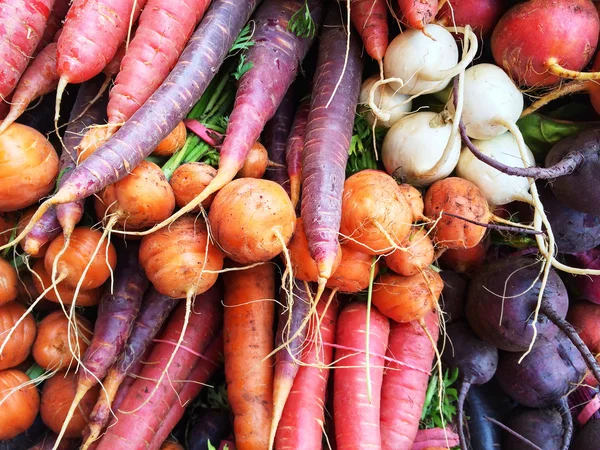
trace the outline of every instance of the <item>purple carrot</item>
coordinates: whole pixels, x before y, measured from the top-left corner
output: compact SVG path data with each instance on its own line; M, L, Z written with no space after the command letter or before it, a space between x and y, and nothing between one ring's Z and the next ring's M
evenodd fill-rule
M162 295L151 286L144 298L139 315L136 319L126 345L118 359L108 372L103 382L104 390L100 396L89 418L89 437L82 448L82 450L96 440L108 422L113 401L120 386L128 375L146 352L151 343L178 300Z
M58 439L62 437L78 404L86 393L101 380L105 377L108 371L124 348L140 308L143 295L149 284L147 279L138 259L139 245L129 242L126 249L123 243L118 254L119 262L114 280L114 286L107 286L99 304L92 341L82 359L83 369L77 373L77 386L74 398Z
M161 86L152 95L115 134L72 172L69 178L54 195L41 204L37 211L21 234L5 247L16 244L29 232L31 228L51 206L84 199L128 175L177 125L186 115L199 99L225 59L236 38L260 0L214 0L202 21L186 46L175 67Z
M75 167L77 156L75 150L86 127L102 121L106 110L106 102L99 102L93 107L88 109L87 113L77 120L73 121L87 106L88 102L94 98L103 81L101 77L97 77L81 85L70 118L71 122L67 128L64 138L64 145L60 160L60 173L63 174L59 181L59 186L63 185ZM70 234L83 215L83 199L76 202L58 205L54 208L49 209L35 225L27 235L23 247L26 253L35 256L43 245L59 235L62 227L66 235L70 236Z
M291 129L298 98L298 82L295 82L288 90L275 114L271 120L266 124L262 135L264 144L267 150L270 161L279 164L277 165L269 166L266 171L265 178L277 182L290 194L290 185L286 167L286 142Z
M347 30L342 21L338 4L331 6L321 36L310 111L306 128L305 143L302 156L302 167L303 191L302 212L310 253L317 265L319 273L319 289L317 296L321 293L327 280L331 277L338 250L338 236L341 219L342 195L345 178L345 171L356 109L361 83L362 68L361 49L355 32L352 36L349 49L347 47ZM344 61L348 49L348 55L346 65Z
M301 357L307 327L302 327L303 322L310 309L310 296L303 281L295 280L293 291L293 303L289 304L287 300L287 292L282 290L282 304L288 304L288 308L279 315L275 347L279 348L285 344L284 348L276 353L273 383L273 410L271 428L271 442L273 442L286 402L293 385L294 380L299 369L297 362ZM292 336L296 337L288 342Z
M300 199L300 193L302 178L302 156L305 139L306 127L310 110L310 99L308 98L302 101L296 112L293 124L286 143L286 158L288 174L290 182L290 189L292 204L296 207Z

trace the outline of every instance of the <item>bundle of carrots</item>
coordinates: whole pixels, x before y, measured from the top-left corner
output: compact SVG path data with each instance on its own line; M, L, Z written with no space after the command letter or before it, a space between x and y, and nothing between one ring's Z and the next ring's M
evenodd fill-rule
M600 31L599 12L591 0L527 0L511 8L507 0L228 0L8 0L0 3L0 55L0 337L0 438L3 449L163 449L316 450L321 448L407 450L520 448L581 449L596 436L594 411L581 411L576 438L568 402L583 395L573 384L600 382L597 353L600 292L593 283L600 274L600 196L591 191L586 202L572 193L581 185L592 191L599 165L600 123L565 121L568 108L549 109L554 98L588 89L593 107L597 72L582 72L595 53ZM554 21L558 32L542 45L519 28L537 29ZM548 96L534 102L524 98L520 86L530 91L542 86ZM548 94L547 90L566 78L575 81ZM554 118L532 113L543 106ZM564 283L556 271L573 275Z

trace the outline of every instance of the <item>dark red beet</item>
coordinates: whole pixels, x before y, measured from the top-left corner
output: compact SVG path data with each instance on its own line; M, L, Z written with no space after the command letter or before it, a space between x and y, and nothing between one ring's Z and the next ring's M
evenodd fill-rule
M505 424L514 431L545 450L560 450L564 441L563 418L560 411L554 407L539 409L526 408L521 406L514 410ZM518 450L532 450L530 446L514 435L505 432L503 441L505 449Z
M497 22L505 8L506 0L452 0L443 4L438 13L438 19L446 26L452 26L455 24L460 27L470 25L478 36L485 39L491 34Z
M574 290L577 296L588 301L596 304L600 304L600 276L577 276L568 278L570 288ZM576 265L583 268L592 269L600 269L600 249L592 249L573 256L576 261Z
M444 285L440 302L443 312L448 315L446 319L450 323L465 319L465 302L467 290L467 280L462 276L450 270L442 270L440 275L444 283Z
M535 309L541 282L539 278L532 288L533 281L539 276L540 264L534 259L525 257L517 258L508 257L486 265L475 276L470 283L467 296L466 313L469 324L479 337L500 349L507 351L526 351L533 337L531 322L532 314ZM568 298L564 283L552 269L544 293L544 300L548 301L556 313L562 318L566 317L568 306ZM548 318L541 314L536 326L538 333L550 338L556 333L557 329Z
M600 420L590 420L585 426L576 436L570 449L571 450L589 450L598 448L598 444L600 443Z
M538 336L538 344L524 360L519 363L523 353L507 352L499 352L499 362L496 377L505 392L513 399L523 405L534 408L541 408L550 406L556 403L571 390L574 385L580 382L587 369L585 363L577 349L566 336L555 329L555 337L550 339L543 336Z

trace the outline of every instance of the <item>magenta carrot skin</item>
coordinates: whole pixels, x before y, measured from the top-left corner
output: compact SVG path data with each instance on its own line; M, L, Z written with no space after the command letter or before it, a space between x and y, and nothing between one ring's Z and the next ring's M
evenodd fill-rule
M99 396L98 400L89 418L88 427L99 431L105 427L111 417L110 410L112 401L112 409L117 410L116 399L112 398L123 383L128 380L127 375L133 372L134 368L150 348L152 341L179 300L162 295L151 286L144 296L139 314L136 319L124 349L117 360L104 379L104 383L108 396L103 393Z
M136 8L133 16L134 24L147 0L74 0L67 14L63 28L57 44L57 70L60 77L69 83L81 83L90 79L102 72L105 66L112 60L121 44L127 38L132 12Z
M300 63L308 51L312 40L307 38L301 38L286 28L290 18L305 5L303 0L265 0L253 18L257 24L254 39L255 44L247 51L247 61L254 65L241 77L234 105L227 128L226 137L220 151L219 171L224 171L233 177L242 167L249 150L258 138L268 120L272 118L296 76ZM308 4L315 24L320 24L322 9L321 1L309 0Z
M34 53L34 56L44 49L45 47L56 39L56 34L62 27L62 25L68 11L70 0L55 0L53 7L47 20L43 35Z
M9 113L0 126L0 134L20 116L34 100L56 89L58 82L58 75L56 71L56 43L52 42L45 47L33 60L27 69L25 70L18 83L13 94Z
M106 116L106 110L107 96L103 96L86 111L79 119L75 120L95 97L103 84L102 76L98 76L87 82L83 83L79 90L75 104L70 115L70 123L67 127L64 138L64 147L60 159L60 168L64 174L59 183L59 187L65 184L75 170L77 157L76 148L79 144L86 129L90 126L103 122ZM70 234L83 215L84 201L79 201L56 205L57 218L66 234Z
M306 127L310 110L310 99L305 99L300 104L296 112L292 126L286 144L286 158L288 174L290 182L290 192L292 201L295 208L300 199L300 193L302 178L302 156L305 139Z
M138 27L122 62L121 69L110 92L110 97L107 109L109 124L120 124L128 120L160 85L165 79L175 64L194 29L204 14L211 0L148 0L146 6L139 19Z
M179 394L179 399L169 411L166 417L160 425L151 444L146 450L158 450L174 428L184 415L187 407L190 402L195 399L218 368L222 366L223 350L223 337L221 332L213 340L207 348L191 372L187 380Z
M41 39L49 16L55 0L12 0L0 2L0 21L3 25L0 31L0 59L2 63L0 70L0 99L6 99L16 86L19 79L29 63L29 59L33 54Z
M411 450L418 431L419 423L425 398L429 377L426 372L430 371L435 353L434 347L421 326L417 321L401 324L393 323L390 332L387 356L409 365L401 366L395 363L386 361L386 370L381 391L381 430L382 448L388 450ZM424 319L424 323L432 337L437 342L439 331L438 326L437 311L432 311ZM424 371L417 371L407 366L420 368Z
M298 98L298 83L294 83L289 89L271 120L266 124L262 135L262 141L267 150L271 162L281 165L281 167L275 166L269 166L266 171L265 178L278 183L290 194L290 185L286 167L286 142L291 129Z
M434 19L437 13L439 4L439 0L397 0L398 6L403 16L403 23L405 22L409 27L421 30Z
M441 447L439 448L451 448L459 445L459 436L448 427L444 429L440 428L424 429L418 430L413 444L410 450L426 450L429 448Z
M47 211L27 235L23 247L26 253L35 256L43 245L58 236L62 230L70 233L83 215L83 201L58 205ZM75 148L79 143L86 127L102 121L105 114L106 102L101 101L89 109L79 120L69 123L63 140L65 145L61 154L59 163L60 171L63 175L59 182L60 186L68 179L75 166L76 156ZM83 110L87 104L96 94L102 83L101 77L97 77L83 84L80 88L69 119L74 120Z
M380 398L383 375L384 358L378 355L384 355L387 347L390 326L389 320L373 307L370 316L370 328L369 357L371 385L371 402L368 397L366 373L366 332L367 308L364 303L353 303L342 310L338 319L336 338L336 344L355 349L361 349L360 354L353 350L337 349L335 353L336 365L334 372L334 416L337 448L350 450L367 448L382 449L382 438L380 434Z
M329 102L342 73L346 51L347 36L341 20L339 8L335 5L331 7L321 34L318 58L311 103L311 109L306 127L305 143L302 155L302 170L303 186L302 217L309 226L305 227L310 253L317 264L320 278L327 279L331 277L338 248L338 236L341 219L342 196L346 165L361 82L362 70L361 48L357 38L352 37L345 71L333 99Z
M149 284L144 272L138 260L139 246L134 243L128 243L127 248L121 248L118 254L119 261L114 279L114 288L111 293L111 286L107 287L99 303L97 318L95 322L93 338L82 360L84 370L78 371L78 383L85 379L89 383L96 384L96 378L102 380L121 352L124 348L141 305L143 295Z
M194 309L182 343L165 377L155 392L156 384L173 352L182 329L185 315L185 304L181 303L175 311L160 339L170 343L156 343L140 375L131 388L117 413L114 425L108 428L97 450L127 450L144 448L152 442L155 432L177 400L177 395L186 383L176 380L187 380L193 368L200 358L193 353L202 353L213 339L214 335L222 325L222 288L216 284L207 292L196 297ZM147 400L146 404L138 411L132 412Z
M336 299L333 300L325 312L325 307L328 299L323 296L317 306L317 312L322 319L319 332L322 340L318 340L314 327L310 327L308 334L310 341L303 350L302 361L305 365L301 366L296 376L279 424L275 440L275 450L310 450L321 447L323 429L319 425L325 421L324 407L330 370L318 366L327 366L333 362L333 344L335 339L337 314L338 308Z
M237 36L249 18L259 0L214 0L197 30L193 35L175 67L161 86L115 135L83 162L72 174L69 180L55 195L55 202L62 203L86 198L127 175L129 171L151 153L161 140L165 138L185 116L198 100L218 70Z

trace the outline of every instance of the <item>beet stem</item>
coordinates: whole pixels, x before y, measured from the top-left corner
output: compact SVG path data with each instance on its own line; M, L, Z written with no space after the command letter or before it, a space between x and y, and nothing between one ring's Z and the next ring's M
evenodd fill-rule
M535 235L545 234L545 232L528 228L524 228L515 226L509 226L494 224L488 224L480 222L447 212L442 212L442 214L462 220L483 227L491 229L495 229L499 231L504 231L516 233L530 234Z
M496 425L513 436L519 439L531 447L536 450L544 450L538 446L525 437L516 432L502 423L493 418L488 416L484 416L485 419Z
M536 167L521 168L509 166L481 152L472 142L466 132L466 127L461 120L459 127L462 140L476 158L488 165L501 172L508 175L538 179L553 179L570 174L578 168L584 161L584 155L579 151L573 151L568 153L561 161L554 165L546 168Z
M579 351L589 369L591 370L595 378L600 382L600 369L596 360L577 332L571 324L557 314L547 300L545 300L542 305L541 311L547 317L570 339L573 344Z
M564 435L563 440L563 444L560 450L567 450L569 449L573 434L573 420L568 404L567 397L565 396L559 401L558 405L558 409L561 414L563 418Z
M457 425L459 437L459 442L461 450L468 450L468 447L464 432L464 403L471 384L466 378L462 383L459 393L458 400L458 425Z

